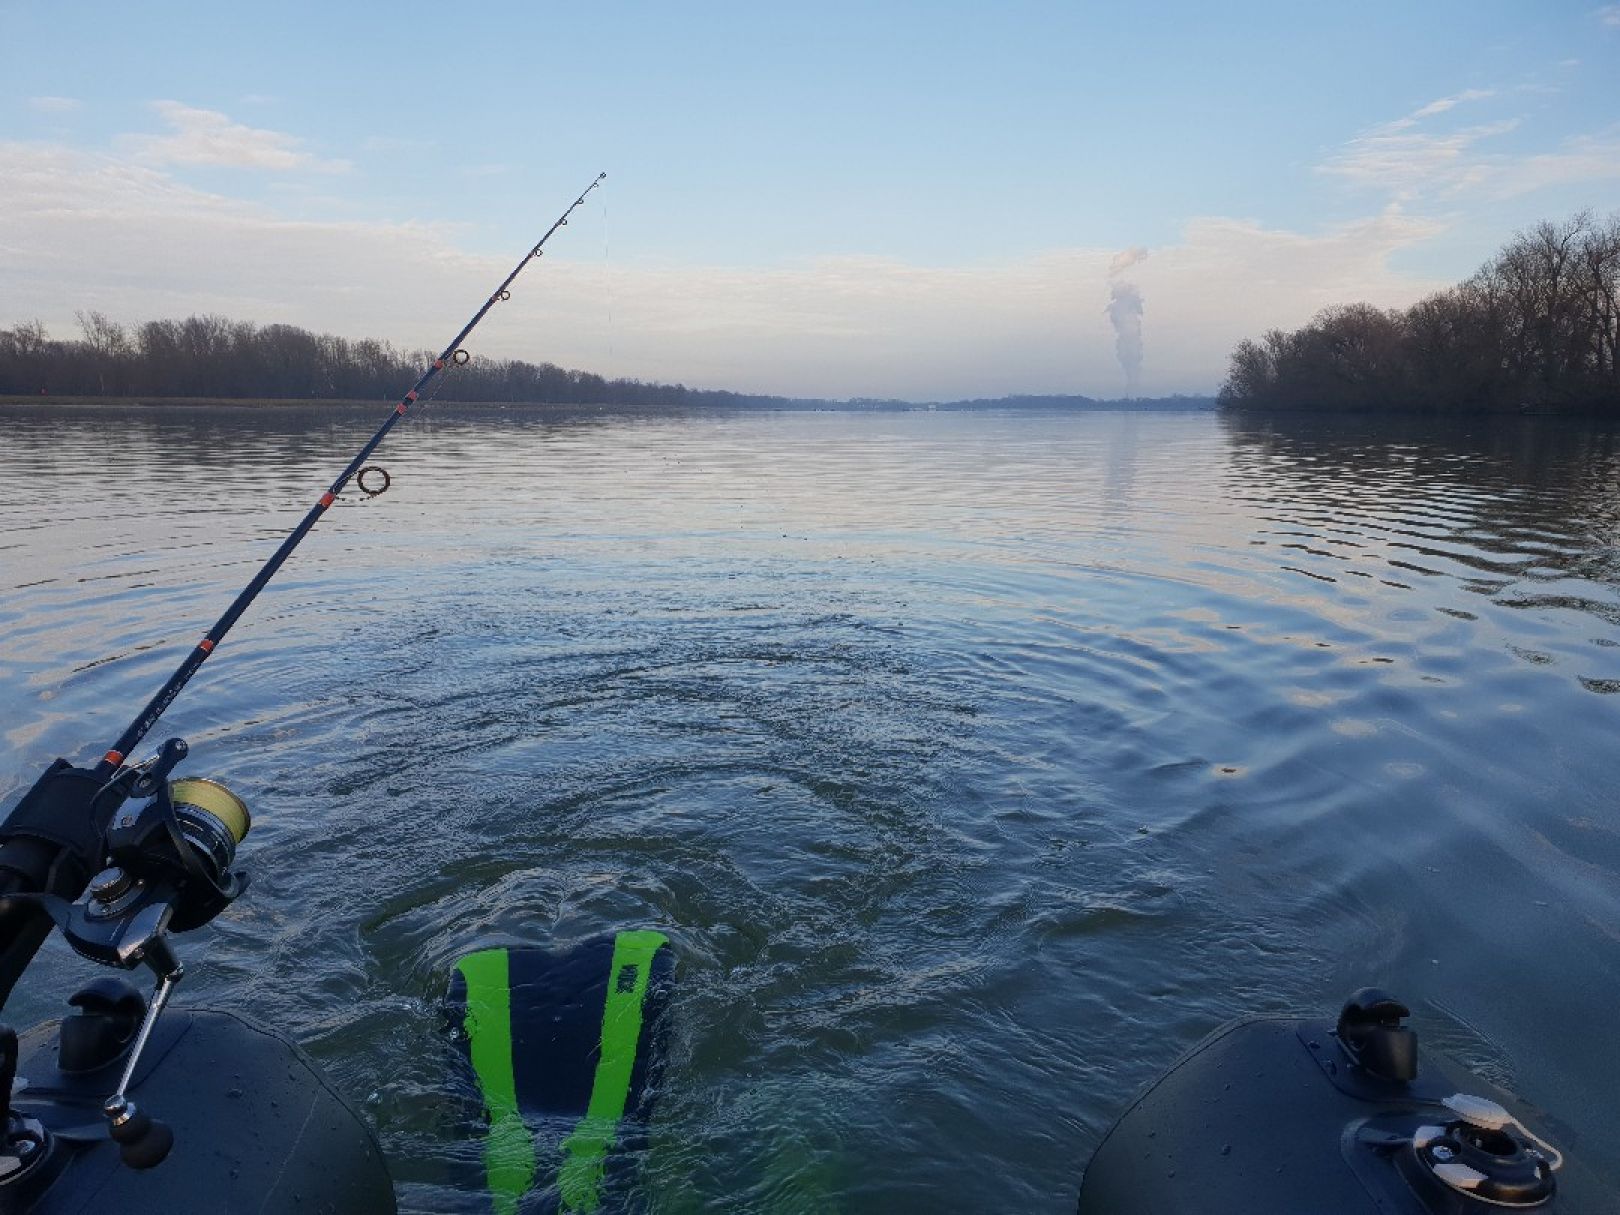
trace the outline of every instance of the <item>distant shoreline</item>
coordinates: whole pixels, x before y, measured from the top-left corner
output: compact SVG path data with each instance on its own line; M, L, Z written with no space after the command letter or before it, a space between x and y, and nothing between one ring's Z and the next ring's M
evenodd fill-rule
M1002 396L919 401L863 395L829 398L698 388L603 375L544 363L472 357L463 349L449 362L428 351L409 352L375 339L353 340L282 324L262 325L211 315L145 322L130 327L93 312L79 314L82 340L53 340L39 321L0 330L0 402L96 409L186 407L333 409L397 403L401 386L415 382L419 390L435 380L429 398L467 408L536 411L682 412L747 409L773 411L905 412L921 410L1204 411L1216 408L1216 395L1202 393L1103 400L1072 392L1021 392Z
M146 395L122 397L100 396L0 395L0 406L62 407L79 409L222 408L258 409L376 409L380 411L394 407L399 399L283 398L170 397ZM453 405L457 407L547 410L573 410L603 407L597 406L538 403L516 405L504 402L424 402L420 405Z

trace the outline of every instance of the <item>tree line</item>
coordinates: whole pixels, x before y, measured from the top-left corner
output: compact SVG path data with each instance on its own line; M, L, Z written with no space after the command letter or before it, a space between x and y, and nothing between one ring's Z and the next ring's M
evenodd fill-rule
M81 338L54 340L38 320L0 330L0 395L95 397L360 400L396 399L435 357L436 352L399 350L388 342L371 339L350 340L285 324L258 325L211 315L120 325L99 312L78 313ZM786 399L613 378L545 363L476 358L442 376L438 399L462 401L648 407L782 405Z
M1545 222L1518 234L1471 278L1403 310L1383 310L1364 303L1325 309L1303 328L1290 332L1275 329L1237 345L1218 399L1224 409L1291 409L1333 411L1418 410L1436 412L1586 412L1620 416L1620 214L1601 222L1586 211L1560 223Z
M54 340L39 320L0 329L0 396L361 401L395 399L436 356L435 352L402 350L376 339L350 340L285 324L259 325L212 315L122 325L93 310L78 313L79 339ZM438 400L506 404L610 405L637 408L728 407L732 408L900 410L917 409L917 402L859 397L843 401L748 394L602 376L545 363L476 358L464 366L452 366L434 385ZM1021 396L941 402L939 409L1199 409L1213 407L1213 398L1181 396L1111 402L1075 395Z

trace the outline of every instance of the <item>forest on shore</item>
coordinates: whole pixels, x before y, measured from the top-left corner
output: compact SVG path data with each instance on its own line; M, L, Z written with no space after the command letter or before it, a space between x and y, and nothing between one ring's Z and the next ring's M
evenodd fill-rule
M259 325L214 315L148 321L126 327L94 311L79 313L80 339L54 340L38 320L0 330L0 395L80 398L365 401L398 399L436 357L436 352L401 350L385 340L351 340L286 324ZM781 400L628 379L614 379L544 363L477 358L449 367L430 390L445 401L586 405L611 404L637 407L744 406Z
M1251 410L1590 413L1620 416L1620 213L1605 222L1583 212L1561 223L1545 222L1518 234L1469 280L1399 311L1358 304L1328 308L1295 332L1275 330L1237 345L1218 399L1223 410Z
M38 320L0 330L0 395L55 400L322 402L396 401L436 357L434 352L402 350L381 339L351 340L286 324L261 325L209 315L122 325L97 312L80 312L80 338L55 340ZM643 409L707 408L909 410L920 408L1082 410L1088 409L1189 410L1214 408L1214 398L1181 396L1105 401L1078 395L1017 396L932 403L873 398L838 400L758 395L604 376L549 364L472 357L465 365L449 365L427 393L442 402Z

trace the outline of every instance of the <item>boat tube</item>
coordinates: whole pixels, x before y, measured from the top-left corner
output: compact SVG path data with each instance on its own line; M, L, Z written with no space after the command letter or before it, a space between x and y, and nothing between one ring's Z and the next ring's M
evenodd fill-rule
M1543 1121L1512 1096L1432 1048L1420 1054L1407 1007L1381 990L1367 988L1349 998L1335 1022L1258 1017L1232 1022L1201 1042L1136 1099L1107 1134L1084 1171L1078 1215L1256 1215L1269 1212L1331 1215L1497 1215L1511 1210L1590 1215L1620 1211L1620 1197L1531 1128Z

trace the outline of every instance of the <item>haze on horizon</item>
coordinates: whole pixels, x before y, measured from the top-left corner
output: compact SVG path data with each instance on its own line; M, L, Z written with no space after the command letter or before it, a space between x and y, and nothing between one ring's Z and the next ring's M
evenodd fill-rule
M600 168L609 180L478 335L478 351L620 376L797 396L951 399L1034 392L1122 396L1133 357L1141 395L1213 392L1238 339L1301 324L1323 306L1356 301L1399 307L1468 275L1518 227L1620 202L1620 5L1483 3L1342 6L1166 4L1149 15L1114 6L1014 3L987 18L970 5L827 5L781 12L743 4L557 8L502 2L456 18L429 4L285 5L255 13L191 3L49 5L38 0L0 0L0 20L15 57L0 85L0 327L36 319L66 338L80 309L125 322L202 313L436 347Z

